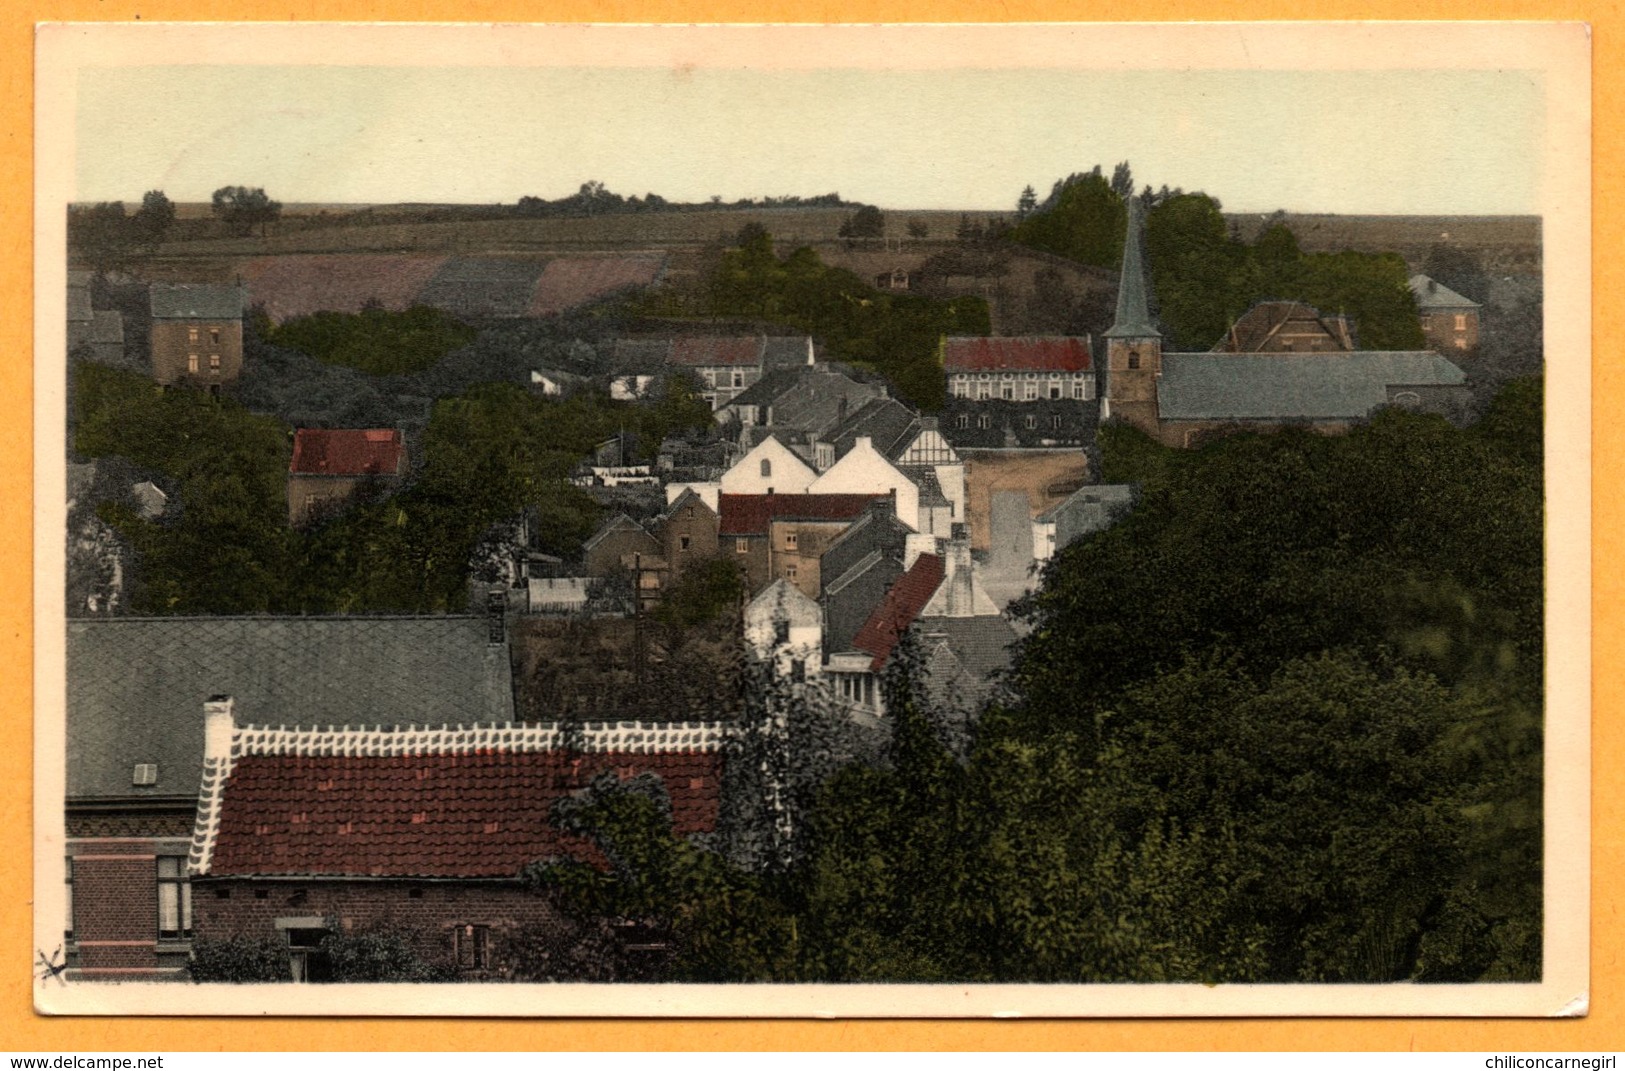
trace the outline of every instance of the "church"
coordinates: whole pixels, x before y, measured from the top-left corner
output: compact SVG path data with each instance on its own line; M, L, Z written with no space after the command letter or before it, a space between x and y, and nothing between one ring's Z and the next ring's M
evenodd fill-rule
M1106 334L1105 384L1101 416L1132 424L1170 447L1187 448L1235 431L1305 426L1327 434L1340 434L1386 405L1448 414L1459 410L1467 400L1466 375L1460 368L1433 351L1367 351L1337 348L1303 350L1270 346L1242 353L1222 344L1209 352L1166 352L1149 311L1149 294L1141 248L1139 202L1131 197L1115 320Z

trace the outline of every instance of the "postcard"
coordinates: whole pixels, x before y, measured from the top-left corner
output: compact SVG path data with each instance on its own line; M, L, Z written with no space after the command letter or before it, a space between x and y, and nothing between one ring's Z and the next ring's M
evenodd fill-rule
M1579 23L854 25L850 26L51 24L37 30L35 996L47 1014L920 1017L1585 1015L1589 997L1590 35Z

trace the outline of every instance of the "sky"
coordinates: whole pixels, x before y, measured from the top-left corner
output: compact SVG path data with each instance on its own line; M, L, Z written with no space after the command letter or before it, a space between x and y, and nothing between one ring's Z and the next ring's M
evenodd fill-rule
M161 189L175 201L204 201L222 185L260 186L283 203L512 202L524 195L561 198L591 178L626 196L654 191L672 201L831 193L890 209L1010 209L1029 183L1042 195L1065 174L1129 160L1138 183L1206 190L1231 210L1399 214L1519 214L1539 212L1545 97L1539 72L1511 70L1350 70L800 69L673 67L486 67L178 64L83 67L78 72L74 136L74 199L138 202L144 190Z

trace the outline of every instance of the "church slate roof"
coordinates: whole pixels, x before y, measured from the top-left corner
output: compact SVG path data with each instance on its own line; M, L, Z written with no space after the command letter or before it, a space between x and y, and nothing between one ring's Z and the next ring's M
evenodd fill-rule
M1369 351L1355 352L1252 354L1204 353L1164 353L1158 393L1159 412L1162 420L1327 420L1363 418L1388 401L1388 388L1404 386L1459 386L1466 382L1465 372L1432 351Z

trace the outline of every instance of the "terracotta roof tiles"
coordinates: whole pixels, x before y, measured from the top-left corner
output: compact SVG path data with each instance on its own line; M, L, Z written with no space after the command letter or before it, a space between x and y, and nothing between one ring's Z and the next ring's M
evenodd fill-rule
M832 521L849 521L861 515L874 500L889 496L869 494L803 494L739 495L721 494L719 500L720 536L766 534L770 523L775 520Z
M873 655L871 670L877 673L883 667L902 636L911 626L943 581L945 573L942 557L932 554L921 554L904 574L895 581L884 599L860 628L853 642L855 648Z
M1093 368L1087 337L1032 336L1028 337L950 337L944 340L943 362L946 372L1034 371L1085 372Z
M405 449L402 433L396 429L335 430L302 428L296 431L290 472L303 475L342 475L346 476L398 474L401 470Z

